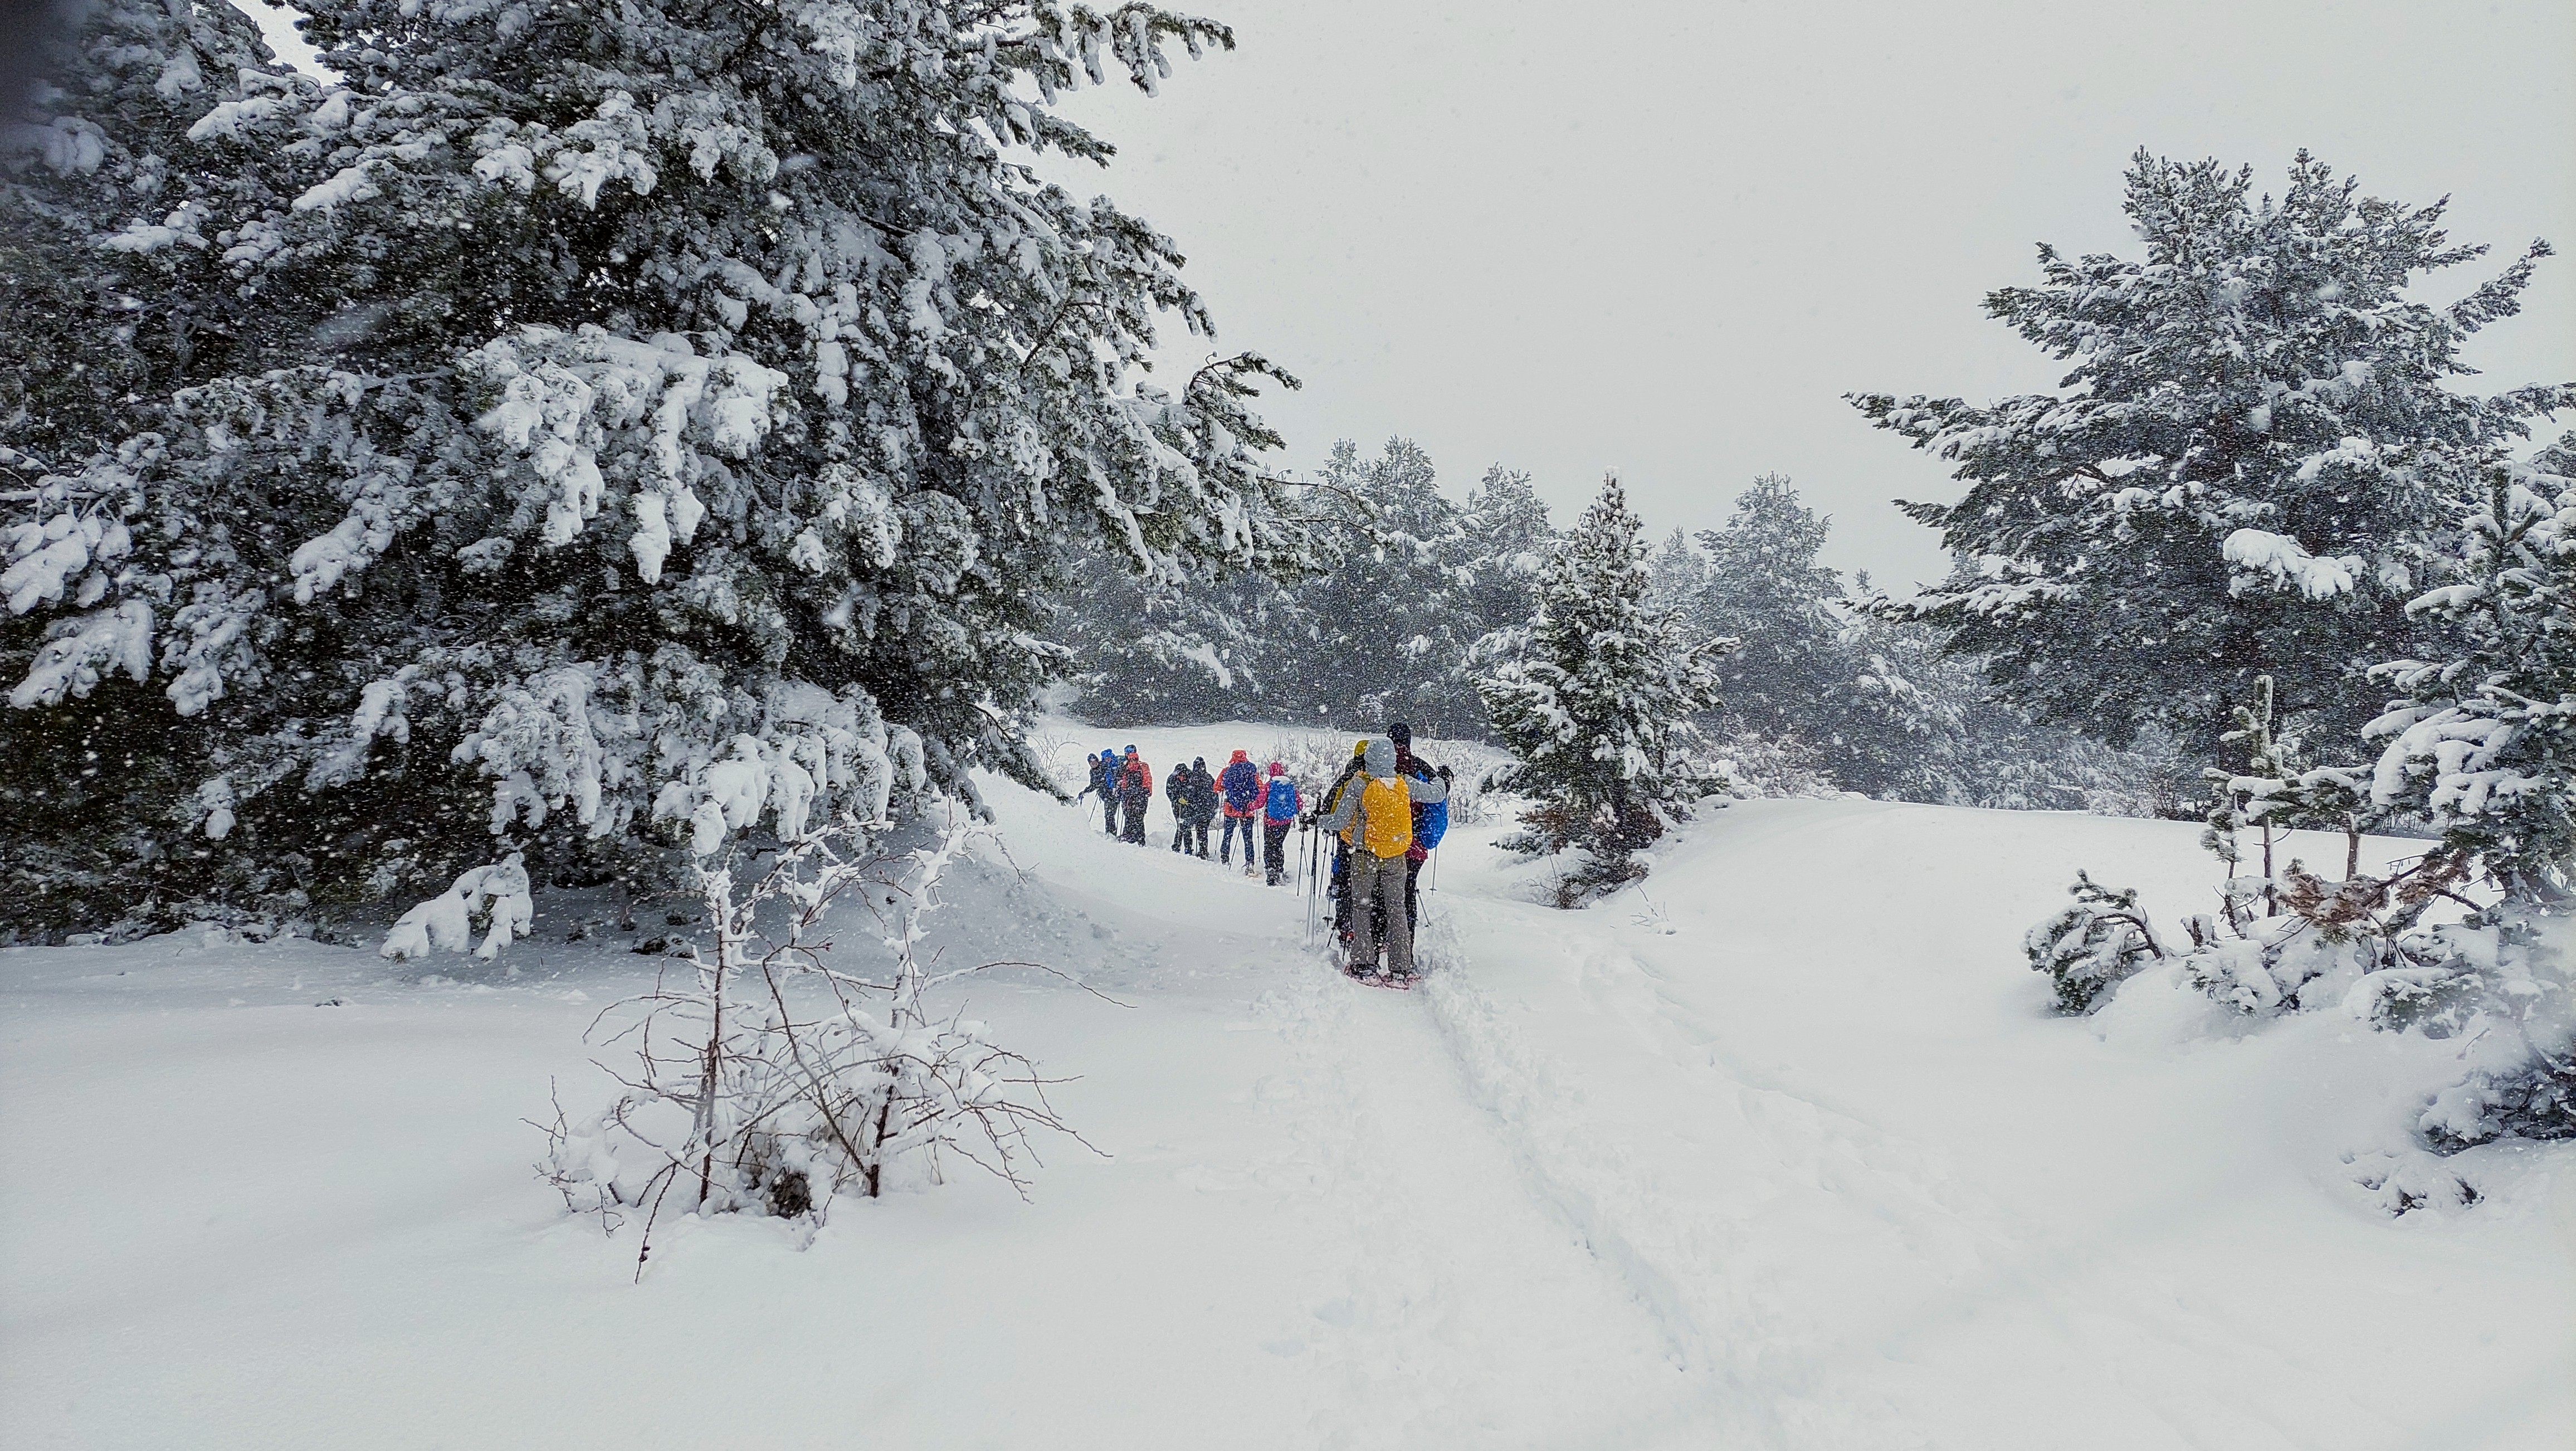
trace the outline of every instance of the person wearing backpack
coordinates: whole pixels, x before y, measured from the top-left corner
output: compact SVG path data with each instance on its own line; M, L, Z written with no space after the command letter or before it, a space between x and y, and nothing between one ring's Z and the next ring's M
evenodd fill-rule
M1276 887L1285 879L1286 837L1303 811L1302 798L1294 781L1287 776L1284 762L1272 761L1268 769L1268 778L1262 799L1266 885Z
M1448 821L1447 787L1452 783L1452 772L1447 766L1434 767L1412 754L1412 733L1409 725L1399 722L1389 727L1389 738L1395 745L1399 773L1413 781L1427 781L1436 775L1443 788L1441 799L1426 801L1417 796L1413 806L1413 845L1408 849L1405 897L1408 920L1419 925L1418 884L1423 864L1444 837Z
M1216 781L1221 793L1220 807L1225 821L1218 852L1219 863L1230 865L1233 845L1239 834L1245 856L1245 875L1252 875L1256 869L1255 823L1262 815L1264 803L1262 780L1258 768L1251 763L1247 750L1237 749Z
M1176 853L1188 852L1196 808L1195 785L1188 764L1177 764L1163 782L1163 790L1174 819L1174 835L1171 849Z
M1104 831L1113 838L1119 835L1119 808L1116 781L1118 758L1113 749L1104 747L1094 756L1086 756L1088 779L1086 786L1077 794L1076 801L1087 795L1098 793L1104 815Z
M1410 779L1399 772L1394 742L1378 738L1365 744L1362 774L1346 786L1319 824L1341 833L1349 844L1347 897L1350 905L1351 945L1349 968L1355 975L1376 974L1379 944L1378 913L1384 913L1385 977L1401 980L1415 977L1411 920L1405 902L1406 856L1413 842L1413 803L1446 801L1447 784L1435 776L1427 780Z
M1194 758L1191 766L1189 791L1190 809L1189 821L1196 855L1203 859L1208 859L1210 832L1219 810L1219 798L1215 780L1202 758Z
M1333 929L1338 938L1347 940L1349 930L1348 845L1346 835L1335 839L1325 888L1327 897L1333 902ZM1335 813L1352 782L1361 774L1369 741L1365 738L1355 743L1351 759L1343 771L1325 791L1317 810L1316 819Z
M1115 786L1124 818L1121 840L1134 844L1143 844L1145 840L1144 821L1153 796L1154 780L1150 766L1138 753L1136 746L1130 744L1116 769Z

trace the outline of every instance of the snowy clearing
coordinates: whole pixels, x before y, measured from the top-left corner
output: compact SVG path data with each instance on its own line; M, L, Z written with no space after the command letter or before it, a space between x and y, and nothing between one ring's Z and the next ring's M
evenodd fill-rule
M453 954L400 970L351 949L180 934L130 945L0 952L0 1143L14 1169L0 1189L0 1419L15 1447L846 1446L2565 1448L2576 1431L2576 1147L2494 1146L2444 1161L2481 1199L2392 1217L2368 1179L2433 1170L2393 1149L2443 1046L2313 1014L2258 1026L2150 973L2093 1019L2060 1019L2017 945L2082 865L2171 909L2206 898L2214 874L2186 824L1835 801L1751 801L1708 815L1658 851L1647 883L1580 914L1535 905L1545 872L1488 849L1499 823L1455 830L1427 881L1424 989L1400 994L1348 985L1300 947L1305 898L1163 850L1107 842L1096 811L994 786L1010 856L959 880L939 927L950 958L1032 957L1118 1002L1027 972L963 984L975 1015L1066 1083L1052 1099L1105 1157L1056 1141L1028 1206L973 1170L872 1203L844 1200L808 1249L776 1220L664 1221L640 1285L632 1230L605 1241L533 1175L553 1091L576 1113L606 1096L582 1030L667 960L565 939L573 903L539 897L535 936L489 966ZM1268 746L1281 732L1259 725L1125 732L1154 764Z

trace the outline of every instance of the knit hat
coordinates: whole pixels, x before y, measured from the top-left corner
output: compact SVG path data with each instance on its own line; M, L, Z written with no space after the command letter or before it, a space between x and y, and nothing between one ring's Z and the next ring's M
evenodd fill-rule
M1277 761L1269 763L1268 774L1275 777L1286 775L1284 763Z
M1413 732L1409 724L1398 722L1388 727L1388 738L1397 746L1408 746L1413 738Z

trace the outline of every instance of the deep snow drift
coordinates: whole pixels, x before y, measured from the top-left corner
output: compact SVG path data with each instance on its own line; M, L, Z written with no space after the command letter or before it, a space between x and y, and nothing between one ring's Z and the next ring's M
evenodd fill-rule
M569 1217L530 1169L554 1092L576 1113L607 1095L581 1031L656 969L620 935L566 945L578 904L540 898L537 934L490 968L456 956L398 971L365 952L179 935L126 946L1 952L0 1420L13 1447L852 1446L2565 1448L2576 1432L2576 1200L2560 1189L2576 1150L2494 1148L2437 1164L2404 1154L2401 1126L2444 1048L2316 1015L2258 1026L2158 977L2137 979L2096 1019L2059 1019L2017 945L2081 865L2171 911L2205 900L2212 874L2187 825L1840 802L1747 802L1707 816L1658 853L1645 888L1573 915L1534 904L1547 870L1490 851L1494 825L1454 831L1426 906L1429 980L1410 995L1348 985L1300 948L1305 898L1163 850L1114 845L1088 810L994 786L1009 851L956 882L941 929L950 959L1035 958L1118 1002L1025 972L965 984L974 1014L1067 1083L1053 1101L1107 1157L1055 1142L1028 1206L972 1170L871 1203L844 1200L808 1249L778 1221L666 1222L640 1285L631 1240ZM1271 726L1130 732L1152 763L1270 745ZM2386 1213L2391 1172L2464 1175L2478 1203Z

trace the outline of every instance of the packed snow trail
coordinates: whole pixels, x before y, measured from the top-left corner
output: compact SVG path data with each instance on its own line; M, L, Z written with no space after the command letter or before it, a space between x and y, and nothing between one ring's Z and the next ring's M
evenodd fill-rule
M996 785L1007 851L961 875L934 933L950 961L1043 960L1083 983L1009 971L961 985L961 1003L1064 1083L1054 1103L1108 1158L1053 1143L1028 1205L974 1172L837 1210L811 1244L775 1220L665 1221L649 1273L633 1284L635 1238L569 1219L528 1169L553 1094L577 1111L606 1092L579 1035L604 1002L650 981L655 966L571 897L545 898L516 979L458 957L397 973L361 951L190 934L123 946L0 952L0 1419L12 1446L286 1448L740 1443L788 1447L1738 1447L1770 1451L1889 1447L2562 1451L2576 1431L2576 1219L2551 1186L2567 1148L2480 1151L2445 1162L2488 1195L2475 1209L2388 1217L2355 1178L2413 1093L2388 1056L2447 1049L2311 1017L2255 1028L2185 989L2141 981L2095 1020L2057 1019L2015 947L2079 863L2177 905L2207 889L2188 826L1838 802L1751 802L1708 816L1659 851L1645 887L1575 914L1536 906L1548 869L1491 851L1492 823L1455 830L1426 899L1423 989L1388 994L1342 981L1301 943L1305 897L1163 849L1114 844L1088 810ZM1135 733L1157 765L1273 739L1259 726Z

